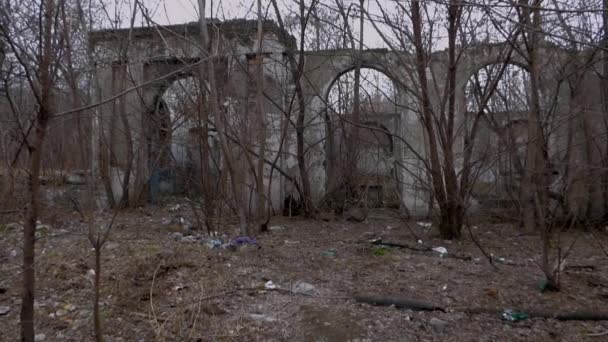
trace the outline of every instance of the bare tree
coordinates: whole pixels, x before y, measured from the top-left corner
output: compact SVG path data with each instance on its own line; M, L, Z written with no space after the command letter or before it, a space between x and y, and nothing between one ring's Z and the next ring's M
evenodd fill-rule
M59 48L56 44L57 32L55 31L57 8L54 0L44 0L32 15L40 23L38 36L28 42L34 46L22 46L23 41L15 36L16 32L10 28L16 28L15 23L11 21L11 10L10 3L3 3L1 8L3 20L2 31L2 37L25 72L37 105L37 110L34 122L34 135L33 142L29 147L30 155L29 176L28 180L29 198L23 237L23 273L21 315L21 341L34 341L34 310L35 288L35 256L36 228L41 205L39 192L40 182L41 161L44 151L47 129L53 110L53 85L56 72L56 58ZM28 54L32 47L37 47L39 52L36 56Z

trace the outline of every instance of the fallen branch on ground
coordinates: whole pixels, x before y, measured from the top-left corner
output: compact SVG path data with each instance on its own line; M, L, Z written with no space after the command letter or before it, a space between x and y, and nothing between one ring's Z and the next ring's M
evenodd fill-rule
M385 297L361 296L356 296L355 300L360 303L364 303L379 306L394 306L398 308L415 310L418 311L441 311L445 312L444 308L430 304L406 299L393 298Z
M371 243L375 245L396 248L400 248L407 249L420 252L431 252L436 253L432 247L424 245L419 246L415 246L398 243L387 242L380 240L376 240ZM447 254L442 254L443 256L460 260L472 260L471 256L465 255L461 255L450 253L445 253Z
M608 312L601 312L585 310L581 311L563 312L555 312L543 310L526 309L518 310L517 311L527 314L531 318L555 319L562 321L608 321ZM437 311L448 312L447 308L423 302L401 298L379 297L364 295L355 296L355 300L360 303L364 303L379 306L394 306L403 309L409 309L417 311ZM472 314L481 314L502 315L505 309L497 308L450 308L450 311L461 312Z

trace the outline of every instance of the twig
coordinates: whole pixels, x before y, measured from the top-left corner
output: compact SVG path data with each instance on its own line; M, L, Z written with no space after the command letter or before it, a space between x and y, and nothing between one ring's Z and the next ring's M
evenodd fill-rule
M156 276L159 269L161 265L161 263L159 263L154 271L149 293L150 299L150 307L152 315L154 322L157 326L157 330L156 337L157 341L162 329L162 325L159 325L159 324L155 311L153 301L153 292Z
M470 237L473 242L487 259L492 267L497 270L501 269L497 266L496 266L491 255L486 252L479 242L474 236L471 229L470 225L466 225Z
M608 255L608 249L606 249L597 237L592 231L593 230L589 230L589 232L592 236L594 241L596 242L598 246L607 257Z

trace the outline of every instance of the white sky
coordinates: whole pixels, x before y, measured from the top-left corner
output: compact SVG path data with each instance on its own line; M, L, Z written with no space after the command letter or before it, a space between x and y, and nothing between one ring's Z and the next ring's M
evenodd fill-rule
M198 20L198 7L197 0L141 0L150 13L154 21L162 25L186 23ZM220 19L249 18L254 18L257 14L256 0L207 0L208 9L207 16L209 16L209 7L213 3L213 16ZM120 15L123 28L128 26L134 0L102 0L106 3L109 15ZM365 22L364 27L364 41L367 48L380 48L386 46L370 22ZM298 12L297 4L292 0L279 0L279 3L286 13L291 11ZM373 15L381 15L376 0L366 0L365 9ZM273 17L274 11L269 0L263 0L263 5L268 12L269 17ZM342 0L347 7L349 4L358 5L359 0ZM135 26L141 26L146 24L139 15ZM379 0L390 6L391 0ZM353 31L358 32L358 23L353 26ZM335 7L335 2L331 0L328 4Z

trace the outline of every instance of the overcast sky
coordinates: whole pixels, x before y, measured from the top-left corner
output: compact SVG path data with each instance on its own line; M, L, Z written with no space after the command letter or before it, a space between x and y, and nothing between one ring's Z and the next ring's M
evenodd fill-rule
M198 7L197 0L142 0L142 2L149 11L151 16L155 22L163 25L184 23L198 20ZM207 0L208 8L207 16L209 16L209 7L213 2L213 16L220 19L249 18L253 18L257 15L256 10L256 0ZM109 14L120 13L122 20L121 26L125 27L129 25L129 17L131 13L134 0L119 0L118 8L115 4L115 0L104 0L108 7ZM387 47L370 22L366 22L364 26L365 45L369 48ZM278 0L285 13L292 11L297 11L297 4L292 0ZM374 16L380 15L376 2L367 0L365 6L366 10ZM269 0L263 0L263 4L269 16L272 17L274 13ZM358 4L360 0L342 0L346 5L351 4ZM139 15L136 24L138 26L146 24ZM391 0L380 0L390 5ZM358 25L354 25L353 30L357 32ZM327 3L334 6L336 5L333 1Z

